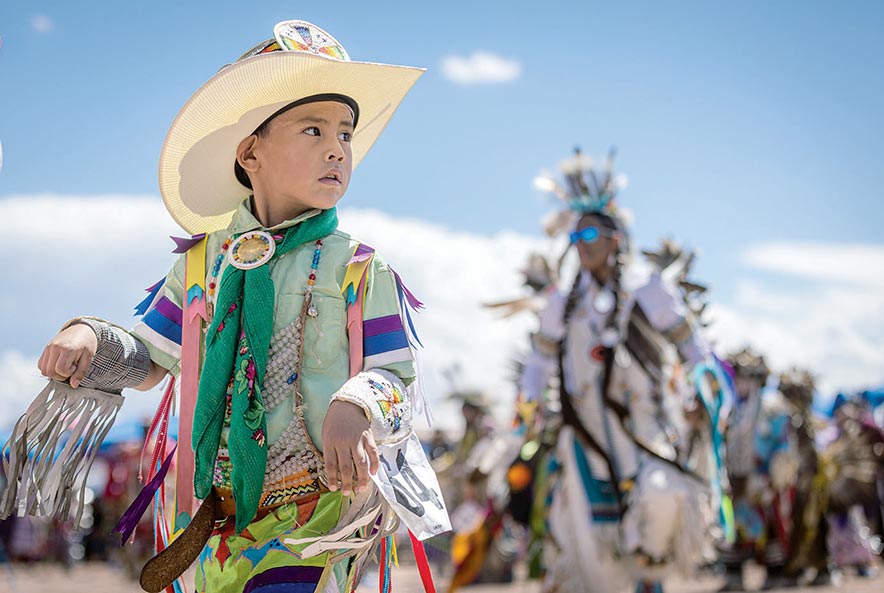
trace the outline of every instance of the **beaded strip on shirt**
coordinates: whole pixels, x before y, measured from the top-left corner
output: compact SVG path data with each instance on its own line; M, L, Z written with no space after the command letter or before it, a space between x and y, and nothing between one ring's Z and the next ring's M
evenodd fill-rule
M307 431L303 416L303 398L300 392L301 363L303 355L303 332L307 316L316 317L318 312L313 302L313 290L321 254L322 239L316 241L302 309L296 320L275 334L271 342L262 394L266 410L271 410L284 401L294 390L294 419L269 449L262 499L283 499L287 496L299 495L318 490L318 480L322 471L322 454L318 452ZM230 488L231 463L225 449L221 450L216 461L215 474L215 485ZM210 299L214 299L217 276L231 241L229 238L223 245L214 267L208 290Z
M213 312L216 301L217 284L220 271L222 265L233 238L232 236L226 239L222 246L213 266L211 275L207 284L207 313L210 320L213 316ZM206 324L206 330L207 328L209 324Z

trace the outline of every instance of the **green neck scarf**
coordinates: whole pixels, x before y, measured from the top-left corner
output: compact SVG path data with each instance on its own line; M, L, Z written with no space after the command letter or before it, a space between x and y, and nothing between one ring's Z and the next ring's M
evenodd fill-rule
M239 533L250 523L256 514L263 486L267 460L266 426L262 390L273 326L275 292L268 263L246 271L228 265L220 283L214 318L207 331L205 359L201 374L195 411L192 438L195 460L194 488L196 496L201 499L208 496L213 485L214 471L226 410L228 386L232 383L231 412L228 446L232 469L231 481L236 507L236 529ZM336 210L332 208L287 229L285 236L276 246L274 258L308 242L313 242L333 232L337 226Z

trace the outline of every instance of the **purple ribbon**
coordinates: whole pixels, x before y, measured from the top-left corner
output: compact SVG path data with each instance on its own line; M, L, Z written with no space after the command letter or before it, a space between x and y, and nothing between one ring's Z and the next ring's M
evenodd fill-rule
M407 301L413 310L418 311L424 307L424 304L414 296L404 283L398 273L390 267L396 279L398 287L401 288L405 295Z
M167 473L170 468L173 457L177 448L177 444L168 455L162 465L159 471L142 490L122 516L113 531L121 533L121 547L125 545L126 541L130 538L140 520L150 504L155 494L163 482Z
M150 305L154 300L157 294L164 284L166 278L163 278L152 286L147 289L148 294L135 308L134 316L141 316L146 313Z
M204 232L200 234L194 235L191 238L170 236L170 238L175 242L176 246L172 253L180 254L185 253L200 241L207 236Z

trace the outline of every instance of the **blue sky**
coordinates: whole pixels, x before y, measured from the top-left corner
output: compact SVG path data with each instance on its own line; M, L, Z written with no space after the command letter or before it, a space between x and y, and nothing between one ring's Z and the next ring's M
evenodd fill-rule
M355 3L223 2L4 2L0 8L0 141L3 147L0 199L47 193L72 196L157 194L156 163L166 128L189 95L223 65L271 34L273 23L289 18L309 19L339 38L353 59L422 66L428 69L356 175L343 205L419 220L486 238L509 231L540 239L539 219L553 204L530 187L532 178L544 169L551 170L578 144L595 156L617 144L619 169L630 177L620 203L634 211L636 243L647 246L666 234L702 250L696 275L713 286L713 299L726 308L724 325L744 326L753 302L773 316L772 302L813 304L813 295L845 281L829 271L849 257L882 259L884 200L884 4L876 2L525 2ZM470 56L478 51L493 54L520 71L512 81L461 85L445 75L445 58ZM844 319L847 332L867 340L857 350L884 343L884 312L880 305L866 303L876 320ZM882 272L852 259L853 281L869 295L880 294ZM831 353L796 359L809 363L829 360ZM827 325L822 340L842 339ZM786 248L777 261L765 246ZM842 303L834 295L820 314Z

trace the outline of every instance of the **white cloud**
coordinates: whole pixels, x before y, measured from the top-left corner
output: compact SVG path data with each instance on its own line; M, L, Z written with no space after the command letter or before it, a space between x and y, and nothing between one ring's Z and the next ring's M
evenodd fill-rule
M36 366L37 358L27 357L16 351L0 351L0 373L4 379L0 384L0 429L5 429L15 421L24 411L23 403L27 403L41 390L45 383Z
M81 314L96 314L125 325L131 324L131 307L140 300L143 289L161 277L174 260L169 234L184 235L169 218L158 196L76 196L32 195L0 198L0 234L17 250L0 287L0 333L5 341L0 356L0 426L11 423L31 400L42 382L34 366L44 343L66 319ZM341 209L341 228L376 248L428 308L415 319L425 348L422 363L428 391L441 427L459 426L458 406L441 401L449 387L442 373L456 363L460 365L459 386L485 389L498 402L499 418L507 418L514 391L510 381L509 360L527 347L527 334L535 325L530 316L500 321L480 305L521 294L519 269L530 251L548 247L542 238L505 232L487 236L452 230L431 222L396 217L376 211L345 209ZM883 267L869 266L867 275L858 267L849 284L824 279L807 261L818 261L826 254L862 253L862 257L874 257L875 246L802 246L780 244L752 248L746 256L754 268L740 279L733 296L710 307L715 320L712 330L723 352L749 342L766 352L777 370L792 364L803 364L820 374L823 390L874 385L884 382L884 304L876 274ZM156 403L157 395L132 392L123 411L132 418L145 415ZM788 272L806 280L797 287L791 282L788 290L753 272L758 269ZM837 268L837 260L827 261L826 275Z
M504 83L513 81L521 75L522 67L518 61L510 60L485 52L478 51L467 57L452 55L447 56L442 59L442 67L443 73L450 81L460 84Z
M805 243L791 243L775 242L755 246L747 250L742 260L754 268L791 275L813 280L821 280L847 283L868 288L884 288L884 245Z
M730 302L712 304L710 312L715 321L711 330L724 352L749 343L765 353L776 370L782 370L793 364L805 367L818 375L821 391L830 393L840 389L856 389L884 383L884 299L880 296L884 285L884 247L875 245L795 243L777 242L758 245L747 250L741 259L753 269L792 276L787 288L777 280L761 276L740 279Z
M47 16L43 14L39 14L32 17L31 21L31 25L34 30L40 33L50 33L54 28L54 22Z

